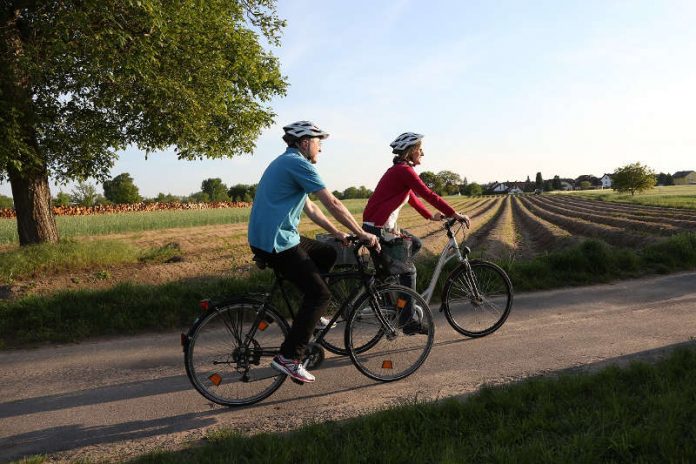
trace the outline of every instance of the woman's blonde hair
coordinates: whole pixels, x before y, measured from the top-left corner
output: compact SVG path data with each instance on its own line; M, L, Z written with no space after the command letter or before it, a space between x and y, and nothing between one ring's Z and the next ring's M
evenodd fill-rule
M414 165L410 158L412 153L421 149L421 141L419 141L405 149L401 151L393 151L398 154L393 158L393 164L397 164L400 163L405 162L412 166Z

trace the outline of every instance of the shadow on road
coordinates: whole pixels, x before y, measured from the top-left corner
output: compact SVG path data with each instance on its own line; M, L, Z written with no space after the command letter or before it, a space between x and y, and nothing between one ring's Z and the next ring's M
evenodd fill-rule
M119 424L100 426L85 426L78 424L46 428L42 430L10 436L0 440L0 460L15 459L28 454L47 453L76 449L91 445L101 445L200 429L218 424L215 416L249 410L259 406L275 409L281 404L290 403L294 400L312 399L329 396L344 392L372 388L382 383L369 381L369 383L319 392L310 389L304 396L301 388L296 389L292 399L280 397L242 408L227 408L215 407L208 410L149 420L136 420ZM148 381L134 382L59 395L53 395L0 404L0 417L6 418L28 416L41 412L60 410L149 396L185 391L193 389L186 376L180 375ZM694 346L694 340L630 354L576 367L556 371L544 372L539 375L553 375L599 369L612 365L625 365L633 361L656 361L680 346ZM327 358L322 368L338 367L350 363L345 357ZM466 339L457 339L437 343L441 346L470 341Z

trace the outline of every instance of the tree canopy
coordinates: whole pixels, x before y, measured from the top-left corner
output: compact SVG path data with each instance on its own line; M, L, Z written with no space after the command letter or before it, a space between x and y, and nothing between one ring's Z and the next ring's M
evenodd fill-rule
M655 186L656 180L654 171L650 168L639 163L633 163L616 169L613 174L612 179L612 188L619 192L630 192L632 196L637 192L648 190Z
M156 0L66 0L59 2L31 2L23 0L6 0L0 4L0 114L0 180L10 180L17 209L21 244L58 239L51 216L32 214L51 203L47 180L49 175L60 181L93 178L99 181L106 179L120 149L133 145L147 152L173 147L180 159L222 158L252 152L261 130L271 125L275 113L266 105L273 97L285 94L286 84L277 59L262 45L262 41L277 47L284 22L276 15L275 0L210 0L203 2L163 2Z
M201 187L201 191L206 194L209 201L229 201L230 199L227 186L224 184L220 178L210 178L203 181Z
M142 200L138 189L129 173L123 173L110 180L105 181L103 184L104 196L113 203L120 204L131 204L139 202Z

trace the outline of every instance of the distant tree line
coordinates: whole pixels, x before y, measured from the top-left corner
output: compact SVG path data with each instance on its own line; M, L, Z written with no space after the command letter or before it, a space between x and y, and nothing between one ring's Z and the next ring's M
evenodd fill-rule
M236 184L229 187L219 178L208 178L202 182L200 191L184 196L161 193L152 198L143 198L130 173L123 173L103 182L103 193L99 193L96 186L84 181L78 182L69 194L60 190L52 200L53 206L66 206L70 205L91 206L107 204L131 204L143 201L164 203L181 202L203 203L223 201L252 202L254 198L258 184ZM437 173L425 171L420 174L420 178L428 187L439 195L461 195L476 196L486 193L497 193L490 190L496 183L481 185L474 182L470 183L455 172L445 170ZM618 184L612 187L617 190L633 192L645 190L646 186L661 185L665 186L674 185L672 175L668 173L655 173L647 167L635 163L618 169L612 174L615 185L619 173ZM599 178L589 175L582 175L575 179L563 179L556 175L551 179L544 179L541 172L537 172L534 182L528 176L525 182L509 182L505 184L517 187L525 193L561 190L568 188L592 189L602 186ZM364 186L349 187L342 191L332 191L339 200L369 198L374 192ZM13 198L0 194L0 208L13 208ZM623 189L627 181L630 187Z

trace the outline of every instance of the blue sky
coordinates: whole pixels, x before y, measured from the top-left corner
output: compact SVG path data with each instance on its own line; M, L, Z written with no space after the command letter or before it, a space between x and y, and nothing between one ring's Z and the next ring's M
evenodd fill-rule
M186 195L199 190L203 179L220 176L227 185L257 182L267 164L283 150L281 125L309 118L332 135L324 144L317 167L331 191L362 185L372 189L392 159L388 144L404 130L425 134L422 170L451 170L476 183L533 178L539 170L545 178L603 174L636 160L664 173L696 168L696 1L415 1L338 1L280 0L278 13L288 21L280 47L274 50L290 83L287 96L272 102L277 124L262 133L253 156L192 162L176 160L172 150L148 156L136 150L125 150L111 172L114 176L129 171L144 196L154 196L159 192ZM9 184L0 184L1 194L10 193Z

